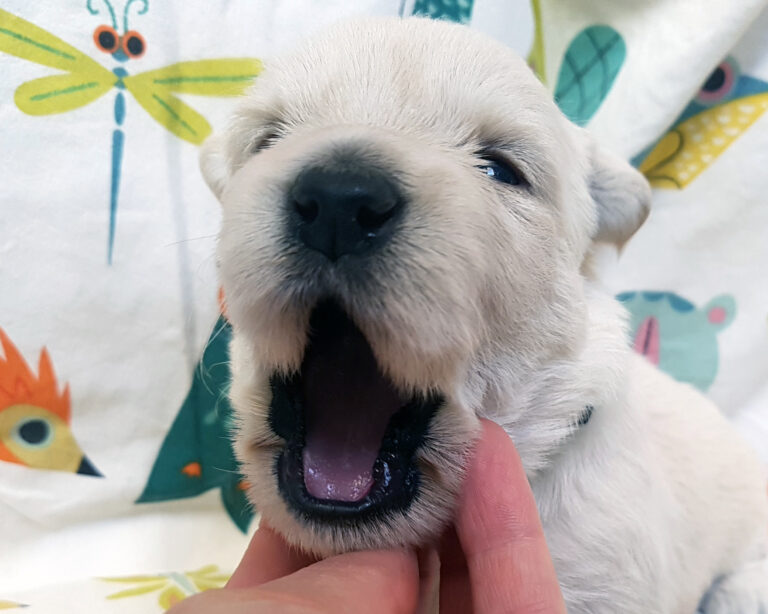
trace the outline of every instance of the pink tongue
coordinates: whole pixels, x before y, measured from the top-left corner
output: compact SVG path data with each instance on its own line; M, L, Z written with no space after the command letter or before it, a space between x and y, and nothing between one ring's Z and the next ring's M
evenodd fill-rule
M398 394L380 373L370 348L364 337L348 318L337 309L331 307L324 310L313 322L314 333L302 370L306 432L303 454L304 481L309 494L319 499L352 502L361 500L368 494L373 484L373 466L380 449L389 418L404 404Z

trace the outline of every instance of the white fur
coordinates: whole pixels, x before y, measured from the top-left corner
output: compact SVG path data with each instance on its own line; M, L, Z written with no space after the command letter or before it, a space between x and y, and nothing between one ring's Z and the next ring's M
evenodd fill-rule
M360 21L338 26L291 54L268 64L225 135L204 147L202 169L224 209L219 249L221 275L233 328L231 397L241 425L236 447L257 508L289 541L320 554L396 544L421 544L435 537L449 520L480 415L501 423L516 443L529 476L570 613L690 614L715 580L704 606L706 614L757 612L768 607L766 551L768 511L762 468L714 407L695 391L664 376L627 349L622 309L588 274L593 242L625 243L648 215L648 184L628 164L606 152L562 116L522 61L507 49L463 27L417 19ZM400 389L412 391L440 390L446 399L418 456L423 486L410 508L373 525L339 530L308 522L290 512L278 492L272 465L283 442L267 427L270 373L298 369L306 343L309 313L320 296L329 290L338 296L371 345L379 365ZM409 201L402 226L361 277L342 266L308 265L299 257L302 247L285 238L285 195L301 168L331 159L340 148L368 156L402 185ZM477 170L479 147L500 143L530 185L504 187ZM580 429L576 424L587 404L595 408L590 422Z

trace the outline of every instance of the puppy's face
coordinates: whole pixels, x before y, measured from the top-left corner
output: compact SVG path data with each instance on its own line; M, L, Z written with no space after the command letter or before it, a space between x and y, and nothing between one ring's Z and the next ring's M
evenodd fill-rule
M643 185L624 164L605 158L580 131L566 122L522 61L507 49L462 27L416 19L363 21L338 26L294 54L269 64L228 130L205 148L202 159L204 174L222 202L224 214L219 246L221 276L233 329L231 397L240 422L237 449L255 506L269 523L293 543L322 554L362 548L421 543L434 536L449 519L477 427L477 415L504 390L526 385L552 360L566 360L581 351L585 320L580 267L592 239L625 240L644 218L644 202L626 197L626 184Z

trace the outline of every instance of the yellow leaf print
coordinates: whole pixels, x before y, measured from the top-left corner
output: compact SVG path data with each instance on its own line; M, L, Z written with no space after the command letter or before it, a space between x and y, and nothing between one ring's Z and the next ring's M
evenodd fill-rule
M690 183L716 159L768 109L768 94L763 93L734 100L697 114L683 122L664 136L639 167L654 187L682 189Z
M135 597L157 592L157 602L164 611L169 609L174 605L192 594L215 588L220 588L225 585L229 578L229 574L222 574L217 565L208 565L196 570L182 573L172 573L153 575L141 575L107 578L102 578L102 581L132 584L136 586L110 594L106 598L111 600Z
M139 586L114 593L107 596L110 600L136 596L156 591L163 588L166 584L165 580L149 584L144 584Z
M217 566L213 565L209 565L195 571L186 574L200 592L213 588L219 588L225 585L230 578L230 574L224 574L220 573Z
M161 593L158 599L160 606L166 611L184 599L188 596L184 591L175 586L170 586Z

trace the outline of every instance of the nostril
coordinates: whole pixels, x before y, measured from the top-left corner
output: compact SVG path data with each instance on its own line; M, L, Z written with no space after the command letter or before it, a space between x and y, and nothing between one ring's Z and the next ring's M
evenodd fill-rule
M303 201L295 199L293 204L295 209L303 221L307 223L312 223L317 218L319 211L318 203L313 199L308 199Z
M288 232L306 247L325 256L332 263L344 256L362 256L386 243L397 230L397 222L407 205L392 177L379 169L343 160L337 163L325 161L324 166L311 166L301 171L288 191L284 203Z
M365 232L373 232L381 228L388 220L392 218L396 211L397 207L397 203L392 203L383 210L376 210L366 206L362 206L358 211L356 218L358 224Z

